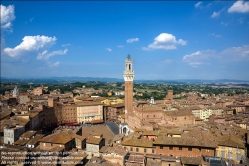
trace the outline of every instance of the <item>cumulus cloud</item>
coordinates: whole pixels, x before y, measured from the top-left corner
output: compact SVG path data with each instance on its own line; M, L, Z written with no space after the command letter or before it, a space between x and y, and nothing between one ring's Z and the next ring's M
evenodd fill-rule
M26 36L21 40L23 40L21 44L20 44L14 48L6 48L5 47L4 52L11 57L15 57L22 54L23 52L30 51L35 51L44 48L52 46L56 41L57 40L56 37L52 37L44 36L36 35L38 36Z
M200 65L209 64L213 62L214 61L221 60L222 62L227 61L242 61L249 60L249 45L245 45L241 47L231 47L224 50L220 52L216 52L215 50L211 50L197 51L193 53L183 56L182 61L189 64L189 65L193 67L197 67Z
M243 0L239 0L235 2L228 10L229 13L237 12L238 13L245 13L249 12L249 2L244 2Z
M57 55L63 55L67 53L68 51L68 49L64 49L66 50L60 50L54 51L50 53L49 54L47 50L46 50L41 53L38 54L37 59L40 60L47 60L51 57Z
M139 38L130 38L132 39L127 39L126 42L129 43L138 42L139 40Z
M56 62L50 65L51 67L55 67L59 66L60 62Z
M15 18L14 6L12 5L6 6L8 7L1 5L1 27L2 29L6 29L11 28L12 24L12 22Z
M213 12L213 15L212 13L211 18L214 18L219 16L220 14L220 12Z
M197 8L201 6L202 2L199 2L195 4L195 8Z
M153 43L149 45L147 46L149 47L144 47L141 49L145 50L162 49L168 50L169 49L176 49L176 46L177 44L182 45L186 45L187 43L188 42L181 39L180 38L177 42L176 37L171 34L166 33L162 33L156 37L155 38Z
M113 50L110 48L106 48L107 51L111 52Z

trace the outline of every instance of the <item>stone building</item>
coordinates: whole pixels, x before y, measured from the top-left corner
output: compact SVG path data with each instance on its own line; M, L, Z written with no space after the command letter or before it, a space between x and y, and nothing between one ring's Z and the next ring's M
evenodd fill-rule
M28 96L28 92L20 92L19 95L19 104L26 104L29 100Z
M7 126L4 130L4 143L7 144L14 144L15 141L18 140L19 136L25 132L25 127L23 126Z
M103 145L104 147L105 145L105 141L103 137L102 138L102 134L98 133L96 133L92 135L92 137L87 138L86 143L86 153L87 153L89 158L94 157L92 156L99 157L100 155L100 153L99 152Z
M242 159L245 158L245 146L242 140L237 137L228 135L226 136L222 136L224 137L219 138L218 142L218 146L216 149L216 157L220 157L232 160L234 160L238 165Z
M77 122L80 123L90 123L95 120L101 120L103 123L103 105L98 102L87 102L85 103L78 103L77 106Z
M118 164L121 166L124 166L125 164L125 158L128 153L125 149L124 150L120 144L119 146L113 147L108 147L102 154L102 158L113 163Z

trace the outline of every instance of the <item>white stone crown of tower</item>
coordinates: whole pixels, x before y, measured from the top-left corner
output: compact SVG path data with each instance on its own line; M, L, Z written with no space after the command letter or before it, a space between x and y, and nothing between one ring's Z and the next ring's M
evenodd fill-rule
M128 55L125 61L125 70L123 75L124 77L124 81L133 81L134 77L134 71L132 69L132 60L129 54Z

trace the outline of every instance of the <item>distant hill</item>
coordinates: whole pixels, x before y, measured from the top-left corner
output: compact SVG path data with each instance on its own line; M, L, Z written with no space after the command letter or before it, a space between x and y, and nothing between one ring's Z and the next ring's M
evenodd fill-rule
M45 84L62 84L76 82L87 82L91 81L108 82L124 82L124 80L123 79L113 78L109 78L103 77L105 78L97 77L15 77L10 78L6 77L1 77L1 82L26 83ZM209 80L195 79L180 79L176 80L134 80L134 83L162 83L181 84L212 84L217 83L226 84L230 84L244 86L249 86L249 81L242 80L226 79Z

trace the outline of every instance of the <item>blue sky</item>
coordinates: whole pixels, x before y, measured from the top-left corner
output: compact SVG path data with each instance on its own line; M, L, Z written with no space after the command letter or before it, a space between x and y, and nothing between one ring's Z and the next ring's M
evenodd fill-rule
M46 1L30 2L2 1L1 8L1 77L24 77L39 76L43 77L58 76L102 77L117 78L123 77L125 59L129 53L133 61L133 69L135 73L135 79L148 79L152 80L159 79L169 80L180 79L236 79L249 80L249 1L162 1L153 2L149 1L130 1L116 2L112 1L106 2L96 1L92 2L88 1Z

